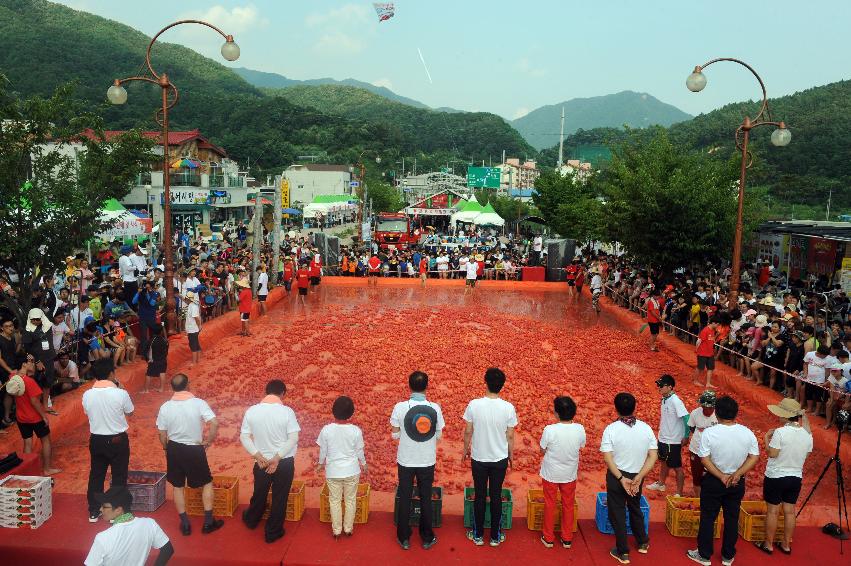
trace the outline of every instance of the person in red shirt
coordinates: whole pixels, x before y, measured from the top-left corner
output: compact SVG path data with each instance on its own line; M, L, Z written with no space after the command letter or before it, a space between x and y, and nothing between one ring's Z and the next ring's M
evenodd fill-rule
M760 288L764 287L768 284L770 277L770 269L768 261L764 261L761 265L758 272L758 284Z
M577 292L576 295L576 300L579 301L581 297L582 293L582 289L584 285L586 276L585 271L581 264L577 266L577 271L575 279L575 284Z
M295 272L292 259L289 257L287 257L284 263L282 280L287 294L289 295L291 290L293 280L295 276Z
M659 332L662 321L662 303L660 297L660 291L654 288L651 292L645 303L645 307L647 312L647 321L650 331L650 351L658 352L657 341Z
M308 288L310 284L310 277L308 268L303 262L297 271L295 276L299 294L299 299L302 304L306 306L306 301L304 297L308 294Z
M370 285L371 284L377 285L377 279L381 266L381 261L377 255L373 255L368 261L368 273Z
M715 345L719 320L716 316L710 319L709 324L700 331L696 344L697 365L694 374L693 382L697 385L703 385L704 389L717 388L711 382L711 378L715 365ZM706 371L706 383L702 384L699 380L700 374L705 369Z
M238 301L241 324L240 336L250 336L249 327L249 321L253 296L250 287L250 282L246 279L239 279L236 283L237 288L239 289L238 296Z
M566 271L566 276L568 287L569 296L573 296L575 292L575 283L578 267L579 260L575 257L571 264L567 266Z
M16 417L17 425L23 440L23 453L33 453L33 433L41 440L42 447L41 454L44 475L48 476L59 473L60 469L52 467L52 451L47 412L41 400L43 391L32 376L35 372L37 363L32 356L28 355L17 375L10 377L7 386L8 393L16 397Z
M421 257L419 264L419 272L421 280L421 286L425 287L428 274L428 258L424 253Z
M310 285L312 289L312 292L316 292L321 281L321 267L322 265L320 253L315 253L310 262L309 269Z

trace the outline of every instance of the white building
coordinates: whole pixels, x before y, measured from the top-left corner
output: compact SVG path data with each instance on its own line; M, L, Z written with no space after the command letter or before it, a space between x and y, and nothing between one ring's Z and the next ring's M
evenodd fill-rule
M540 170L537 169L536 161L532 160L527 160L521 163L519 158L507 158L504 163L496 166L500 171L500 190L503 194L507 194L509 188L529 188L534 187L535 180L540 176Z
M561 176L575 176L578 180L582 181L586 180L592 171L591 163L585 162L578 160L569 159L560 166L557 170Z
M353 178L348 165L313 164L297 164L289 166L282 174L289 184L290 201L289 206L294 207L311 203L318 195L351 195L356 192L351 184Z

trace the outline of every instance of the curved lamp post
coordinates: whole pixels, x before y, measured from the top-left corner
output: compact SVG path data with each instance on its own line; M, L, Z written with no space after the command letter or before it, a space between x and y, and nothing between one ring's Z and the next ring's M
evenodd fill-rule
M155 114L155 119L162 127L163 163L163 185L164 189L163 200L164 217L162 227L163 248L165 272L166 306L166 327L168 335L176 333L176 305L173 286L174 270L173 244L171 230L171 210L169 168L168 133L169 129L168 112L177 103L179 96L178 89L170 81L166 73L157 73L153 68L151 62L151 51L154 44L165 31L182 24L198 24L211 28L222 36L226 41L221 48L221 54L227 61L234 61L239 58L240 48L234 41L233 36L228 35L212 24L198 20L180 20L165 27L152 37L146 51L145 62L148 71L146 75L116 79L107 91L107 97L112 104L119 105L127 102L127 92L123 85L132 81L141 81L155 84L161 87L162 95L162 104ZM171 90L172 96L168 96Z
M732 264L732 272L728 297L728 309L738 308L738 294L740 282L740 274L741 252L743 233L743 212L744 194L746 183L746 172L753 162L752 154L748 151L749 134L752 129L762 126L772 126L776 128L771 135L771 143L776 146L787 146L791 140L791 134L783 121L772 121L765 86L761 78L751 66L741 60L733 58L717 58L695 68L686 81L687 88L693 92L700 92L705 88L707 80L702 71L711 64L721 61L727 61L739 64L749 70L758 81L762 92L762 103L759 111L753 120L746 115L736 130L735 139L737 149L741 151L742 155L740 179L738 190L738 203Z

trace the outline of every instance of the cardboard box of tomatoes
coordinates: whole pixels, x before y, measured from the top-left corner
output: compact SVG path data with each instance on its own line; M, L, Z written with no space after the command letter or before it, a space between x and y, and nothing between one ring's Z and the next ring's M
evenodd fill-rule
M39 527L52 516L52 489L53 481L51 477L10 475L0 481L0 526L8 528L27 528L34 529Z

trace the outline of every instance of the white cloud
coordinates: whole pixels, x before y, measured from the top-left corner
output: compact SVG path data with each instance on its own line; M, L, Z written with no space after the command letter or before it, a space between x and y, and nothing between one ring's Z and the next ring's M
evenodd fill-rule
M520 118L526 115L530 112L530 109L526 107L519 107L514 113L511 120L515 120Z
M316 53L331 56L340 56L360 53L366 46L364 38L374 32L374 27L368 27L370 12L367 6L359 4L348 4L323 12L313 12L307 15L305 21L306 26L315 39L312 48Z
M516 62L514 66L515 70L528 76L537 78L545 76L548 72L545 68L536 66L525 57L523 57Z
M393 89L393 85L390 79L386 78L382 78L372 81L372 84L379 87L383 87L391 90Z
M215 5L208 8L204 12L192 14L192 18L208 22L222 29L225 33L235 35L265 27L269 24L269 20L264 16L262 16L258 9L252 4L248 4L244 6L236 6L230 9L220 5Z

